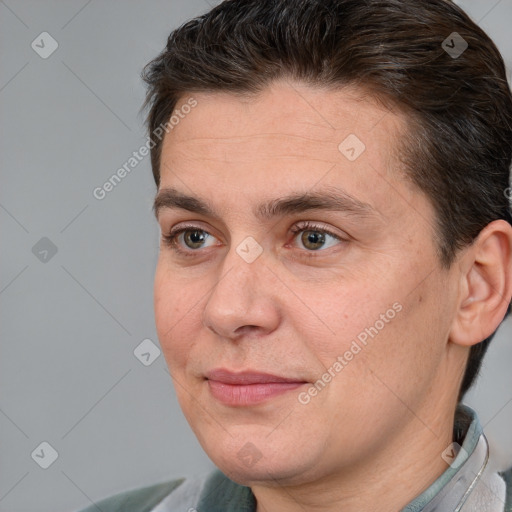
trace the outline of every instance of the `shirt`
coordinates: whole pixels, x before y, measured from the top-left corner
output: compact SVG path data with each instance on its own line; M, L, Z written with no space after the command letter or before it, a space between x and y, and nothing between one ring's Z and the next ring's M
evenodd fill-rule
M512 512L512 468L502 473L491 470L488 463L489 455L488 446L476 413L469 407L461 405L457 408L454 427L454 445L442 453L449 467L429 487L401 510L403 512ZM80 511L81 512L104 512L256 512L256 500L250 488L233 482L218 469L206 475L172 480L123 492L109 497Z

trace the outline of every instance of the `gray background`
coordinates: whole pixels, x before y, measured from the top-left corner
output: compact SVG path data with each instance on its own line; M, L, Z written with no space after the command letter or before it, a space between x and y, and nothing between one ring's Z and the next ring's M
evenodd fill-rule
M0 0L0 109L2 117L0 139L1 170L0 219L3 240L0 279L1 337L0 380L0 512L62 512L74 510L122 490L207 470L213 466L201 450L179 410L162 355L146 367L134 355L134 349L147 337L157 343L152 306L152 281L158 246L158 229L151 212L154 189L148 156L102 201L93 198L92 190L105 182L145 142L145 137L140 110L145 91L139 77L142 67L162 49L170 31L187 19L206 11L212 5L203 0L76 0L70 1ZM508 320L491 348L479 386L467 401L477 409L491 439L508 450L508 459L512 464L512 371L512 322ZM512 0L491 1L469 0L459 2L496 41L511 69L512 59ZM45 30L58 42L58 49L47 59L41 58L30 45ZM59 454L49 469L42 469L30 455L46 440ZM51 240L58 252L45 254L45 241L33 248L43 236Z

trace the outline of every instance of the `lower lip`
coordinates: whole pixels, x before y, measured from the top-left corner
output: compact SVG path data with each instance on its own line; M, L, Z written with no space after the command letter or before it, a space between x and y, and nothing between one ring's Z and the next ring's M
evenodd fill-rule
M212 380L208 380L209 389L213 396L225 405L236 406L247 406L260 403L292 390L296 389L304 384L300 382L282 382L241 385L234 385Z

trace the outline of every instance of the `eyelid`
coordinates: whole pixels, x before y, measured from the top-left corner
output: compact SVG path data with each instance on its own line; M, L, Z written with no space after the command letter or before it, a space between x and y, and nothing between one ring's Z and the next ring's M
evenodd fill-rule
M322 224L312 221L299 221L292 227L290 231L295 234L302 231L317 231L325 233L339 240L347 240L349 236L344 236L338 233L326 226Z

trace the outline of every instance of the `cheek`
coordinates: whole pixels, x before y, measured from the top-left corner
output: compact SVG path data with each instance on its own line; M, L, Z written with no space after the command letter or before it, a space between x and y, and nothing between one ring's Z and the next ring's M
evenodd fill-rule
M160 271L157 270L155 277L154 290L154 310L156 327L159 339L162 346L167 342L168 336L179 313L179 306L176 300L176 293L172 291L174 288L171 281Z
M368 338L369 342L364 351L365 364L371 373L370 381L379 402L397 402L397 397L409 404L417 403L428 389L436 375L444 353L447 316L444 312L442 293L443 285L433 276L412 292L404 286L413 281L403 280L403 290L396 290L391 298L400 303L401 311L396 313L395 317L384 326L374 338ZM380 327L374 319L374 327ZM376 311L377 314L385 313L385 311Z
M360 335L359 339L364 344L365 339L371 339L369 332L374 332L376 326L379 333L387 328L399 314L393 306L399 297L397 293L387 284L379 283L376 279L370 279L345 281L327 289L313 301L314 307L318 309L331 333L330 338L337 340L339 350L348 345ZM381 315L384 315L385 324L381 319Z
M346 355L343 362L359 369L367 365L391 373L396 369L403 374L410 371L410 367L430 349L424 335L427 329L425 311L430 312L428 316L432 317L432 310L438 300L434 289L416 290L410 293L417 284L416 272L401 265L400 268L386 268L379 274L369 271L362 276L355 276L351 279L330 287L316 297L312 304L330 330L323 329L327 334L324 340L317 336L315 341L317 353L327 368L335 362L337 357ZM419 301L419 293L429 294L429 303Z
M174 370L184 365L191 347L190 339L194 337L194 323L193 319L198 313L197 297L189 287L183 287L179 284L179 280L169 277L171 274L163 269L160 263L155 274L154 293L154 311L156 328L161 347L170 370Z

